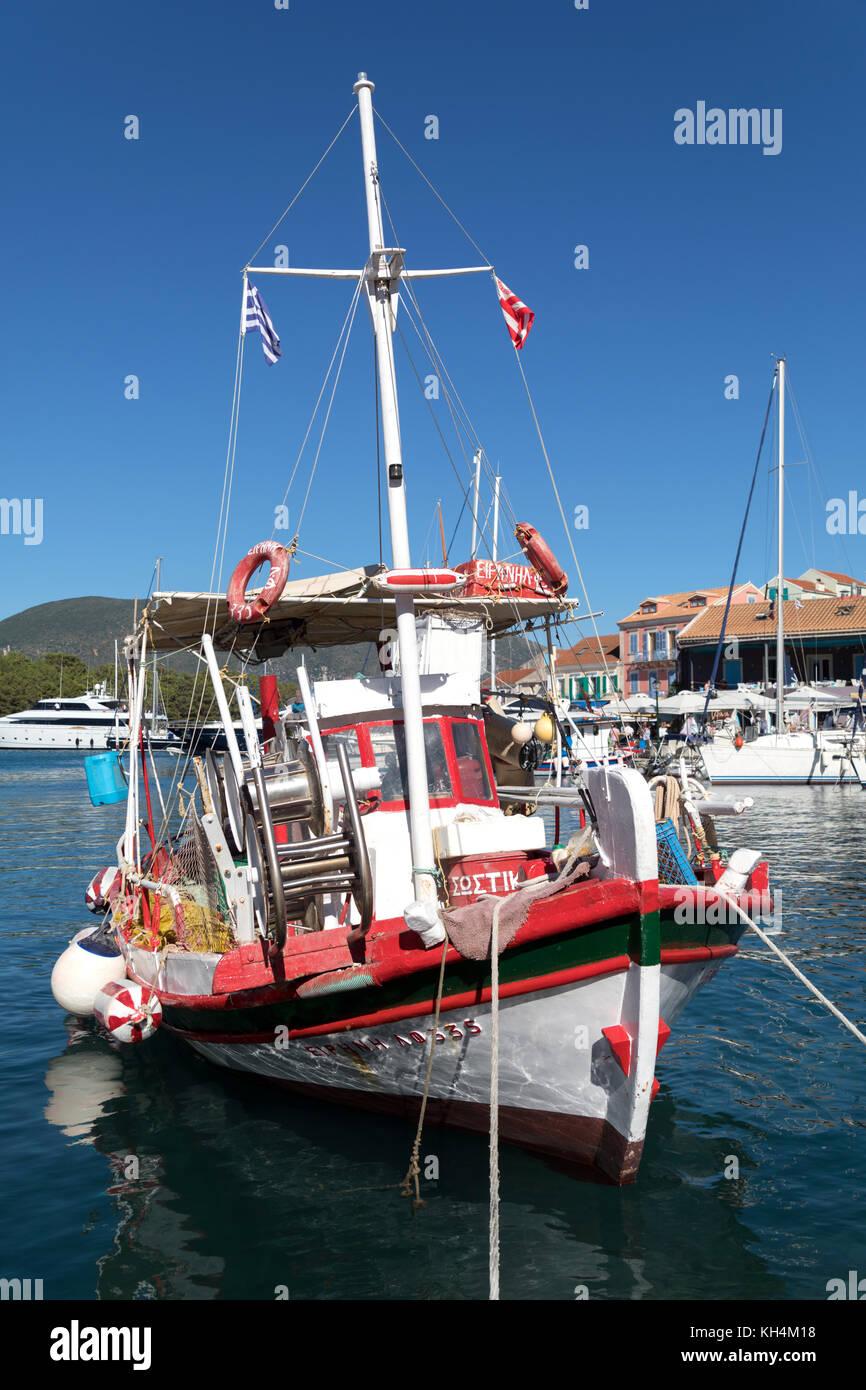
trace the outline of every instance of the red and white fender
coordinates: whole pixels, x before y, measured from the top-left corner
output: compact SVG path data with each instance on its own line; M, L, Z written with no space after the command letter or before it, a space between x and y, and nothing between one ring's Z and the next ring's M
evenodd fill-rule
M255 544L236 567L231 577L227 591L227 599L230 615L237 622L245 624L261 621L282 593L288 578L289 568L289 552L284 546L271 541ZM255 600L247 601L246 590L252 576L265 561L270 561L271 566L267 580Z
M98 913L105 912L116 895L121 891L122 883L121 871L115 866L103 869L95 875L88 885L85 894L85 904L91 912Z
M161 1023L162 1009L157 993L150 986L127 980L109 982L97 995L94 1004L94 1014L98 1023L117 1040L123 1042L139 1042L152 1036Z

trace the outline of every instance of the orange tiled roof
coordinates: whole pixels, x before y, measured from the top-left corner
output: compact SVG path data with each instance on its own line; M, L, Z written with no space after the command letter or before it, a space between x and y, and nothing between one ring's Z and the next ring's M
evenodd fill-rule
M784 601L783 608L785 632L790 637L810 637L855 632L866 632L866 597L842 598L833 596L809 601L798 608L793 600ZM775 606L765 601L760 603L731 605L725 635L732 638L765 638L775 641L775 622L768 616ZM678 636L679 646L696 645L718 639L724 612L723 607L711 607L701 611Z
M583 665L601 660L602 656L607 659L613 657L618 658L620 647L620 633L600 634L598 640L594 636L584 638L573 647L560 649L557 655L556 662L558 668Z
M507 685L514 685L522 681L529 676L537 677L541 682L541 678L533 666L528 667L516 670L502 671L497 673L497 681Z
M862 585L864 581L856 579L852 576L835 572L822 570L820 573L825 574L838 582Z
M620 626L626 623L638 621L656 622L669 617L681 618L693 611L688 607L688 600L694 596L702 596L709 600L718 599L727 595L729 585L695 588L676 593L647 596L641 603L651 602L657 605L656 613L645 614L640 611L640 607L618 622ZM756 589L757 587L747 580L737 585L734 592L747 588Z

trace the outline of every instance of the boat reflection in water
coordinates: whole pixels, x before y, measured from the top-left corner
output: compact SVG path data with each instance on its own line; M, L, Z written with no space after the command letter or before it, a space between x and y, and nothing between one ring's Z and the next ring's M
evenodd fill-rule
M341 1110L325 1104L286 1096L228 1073L215 1078L207 1065L162 1034L145 1049L119 1049L90 1031L74 1030L67 1050L48 1064L46 1118L75 1144L90 1144L108 1160L106 1193L114 1205L116 1225L110 1247L97 1257L93 1297L101 1299L484 1299L487 1291L487 1138L440 1129L425 1132L421 1169L440 1176L421 1183L426 1206L416 1210L399 1192L415 1128L383 1117L366 1116L362 1144ZM720 1142L730 1148L730 1123L718 1137L705 1113L693 1127L663 1089L657 1101L639 1201L632 1190L576 1181L545 1160L514 1148L503 1148L503 1296L518 1299L748 1297L782 1297L782 1282L753 1251L754 1233L742 1220L743 1185L724 1182L719 1171ZM720 1263L688 1260L670 1232L701 1231L700 1249L725 1252ZM715 1173L717 1182L695 1182L693 1172ZM725 1270L737 1286L725 1290Z

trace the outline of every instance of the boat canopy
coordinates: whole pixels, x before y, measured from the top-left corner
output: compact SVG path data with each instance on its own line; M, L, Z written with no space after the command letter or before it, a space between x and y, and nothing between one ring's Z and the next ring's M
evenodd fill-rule
M151 625L147 644L158 651L174 651L197 644L204 632L211 633L215 648L247 651L254 646L258 658L277 657L293 646L327 647L357 642L380 641L383 629L396 625L395 596L373 589L372 579L383 572L382 566L370 566L288 582L263 623L240 625L230 617L225 593L166 591L154 593L140 620ZM576 601L551 597L521 598L494 595L466 597L426 593L415 595L416 614L435 613L481 618L490 637L497 636L534 619L568 619L577 607ZM248 599L260 591L249 590Z

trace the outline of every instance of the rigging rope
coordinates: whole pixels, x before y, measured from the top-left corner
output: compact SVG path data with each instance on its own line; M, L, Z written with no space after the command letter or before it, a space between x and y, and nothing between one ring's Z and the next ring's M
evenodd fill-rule
M736 910L740 917L779 958L819 1001L866 1047L866 1036L795 966L793 962L757 925L734 898L719 890L718 884L715 884L716 891Z
M727 622L744 538L755 487L776 385L775 374L771 387L745 512L739 538L717 646L710 680L701 720L701 731L705 729L709 703L715 682L724 641ZM781 602L781 583L779 589L779 597Z
M462 223L444 199L400 141L374 106L374 113L384 128L419 174L452 219L464 234L488 266L492 267L492 262L474 240Z
M252 262L285 218L312 179L349 122L357 109L357 104L355 104L330 143L309 175L275 224L246 263L245 270L249 268Z

